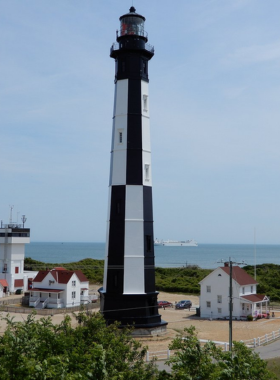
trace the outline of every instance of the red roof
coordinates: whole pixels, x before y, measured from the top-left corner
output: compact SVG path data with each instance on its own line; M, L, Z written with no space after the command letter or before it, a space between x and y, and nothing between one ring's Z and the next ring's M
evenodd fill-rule
M267 295L255 294L250 294L252 295L242 296L240 297L244 299L255 303L264 301L268 300L266 296Z
M232 269L232 278L240 285L246 285L257 284L259 283L244 270L238 266L233 266ZM230 275L230 267L222 267L220 268L224 271L229 275Z
M4 287L8 287L8 284L6 279L0 279L0 284Z
M23 287L24 285L23 279L15 279L14 282L14 287Z
M80 281L81 282L87 282L88 280L81 270L77 270L73 271L67 270L61 267L60 266L58 270L57 268L50 270L45 270L39 271L36 277L35 277L33 281L36 282L42 282L49 272L50 273L51 273L56 282L62 284L67 284L75 273Z
M57 267L53 268L53 270L66 270L66 268L62 267Z
M49 272L49 270L40 270L36 276L33 281L36 282L42 282L46 276Z
M85 276L81 270L76 270L74 271L78 278L79 278L80 282L87 282L88 280L86 276Z

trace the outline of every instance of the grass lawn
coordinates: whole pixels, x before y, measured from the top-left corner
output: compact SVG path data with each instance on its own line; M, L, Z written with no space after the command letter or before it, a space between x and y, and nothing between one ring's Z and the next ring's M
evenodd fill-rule
M272 372L277 376L277 379L280 379L280 362L279 358L272 358L274 359L269 359L265 361L268 363L268 369Z

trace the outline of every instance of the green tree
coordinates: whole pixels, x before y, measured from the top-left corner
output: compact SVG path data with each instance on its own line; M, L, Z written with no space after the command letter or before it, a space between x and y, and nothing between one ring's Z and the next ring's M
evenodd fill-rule
M243 343L235 342L233 348L232 352L223 352L221 348L217 348L213 342L209 342L202 346L197 337L194 325L189 328L186 328L183 335L174 339L169 348L175 351L174 356L166 362L172 366L172 371L173 379L178 380L264 380L275 379L275 377L267 368L266 362L261 359L258 354L246 347Z
M45 380L49 379L66 380L86 379L107 380L149 380L157 379L158 373L153 362L146 365L145 360L146 348L132 338L130 329L119 329L117 325L111 325L107 328L103 317L99 314L87 315L81 311L77 317L80 323L76 329L71 326L71 319L67 315L60 325L54 325L49 317L36 320L34 315L29 315L26 321L17 323L10 318L6 318L7 328L0 340L0 366L1 380L23 379L28 380Z

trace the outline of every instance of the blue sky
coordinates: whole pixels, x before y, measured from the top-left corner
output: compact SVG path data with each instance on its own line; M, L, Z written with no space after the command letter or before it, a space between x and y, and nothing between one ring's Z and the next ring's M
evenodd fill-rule
M280 2L276 0L265 2L261 0L179 0L172 4L168 1L134 0L136 11L146 17L145 28L149 35L149 43L155 46L155 55L149 65L154 219L154 237L166 239L184 239L193 238L200 243L254 243L254 228L257 243L280 244L280 124ZM132 1L46 0L0 0L0 197L0 218L7 223L9 219L9 205L14 205L13 219L19 221L22 214L26 214L32 241L105 241L114 85L114 62L109 56L109 50L119 26L119 16L129 11Z

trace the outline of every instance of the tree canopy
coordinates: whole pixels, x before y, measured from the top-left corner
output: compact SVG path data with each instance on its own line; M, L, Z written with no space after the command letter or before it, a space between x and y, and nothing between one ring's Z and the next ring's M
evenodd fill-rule
M196 334L194 326L186 329L183 336L176 337L169 348L176 351L167 363L171 366L170 373L158 370L154 362L144 363L147 349L131 336L131 329L120 329L116 323L107 327L105 321L100 313L88 314L82 311L75 315L78 322L78 327L71 326L71 318L66 315L63 321L57 325L53 324L50 317L37 320L34 314L29 315L26 321L16 322L11 317L3 318L7 322L7 327L4 333L0 338L0 366L1 380L13 380L17 379L32 380L92 380L215 380L266 380L276 378L266 369L266 363L256 354L241 343L235 342L232 355L228 352L223 352L211 342L201 346Z

